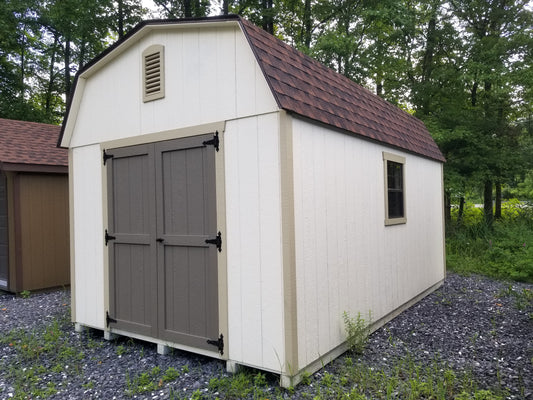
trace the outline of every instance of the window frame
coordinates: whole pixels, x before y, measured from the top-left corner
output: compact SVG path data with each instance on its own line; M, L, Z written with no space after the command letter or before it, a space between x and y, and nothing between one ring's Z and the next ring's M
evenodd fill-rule
M406 161L405 157L390 153L386 152L383 152L384 187L385 209L385 226L390 226L392 225L405 224L407 221L406 204L406 188L405 181L406 171L405 164L406 166ZM389 217L389 201L388 168L389 162L393 162L402 166L401 189L402 195L403 217Z

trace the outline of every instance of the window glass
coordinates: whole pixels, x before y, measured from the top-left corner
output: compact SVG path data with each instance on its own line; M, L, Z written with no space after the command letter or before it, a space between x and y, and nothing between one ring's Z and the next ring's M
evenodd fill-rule
M387 161L388 198L388 218L400 218L404 217L403 190L403 165L392 161Z

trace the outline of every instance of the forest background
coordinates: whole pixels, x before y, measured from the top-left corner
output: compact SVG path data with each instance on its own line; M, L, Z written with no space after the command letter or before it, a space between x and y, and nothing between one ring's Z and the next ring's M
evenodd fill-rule
M465 200L484 203L482 215L486 224L501 217L502 199L517 198L523 201L533 201L533 3L529 0L272 0L153 0L155 10L146 9L142 0L1 0L0 5L0 117L58 124L62 121L75 73L94 57L143 19L197 17L231 13L241 15L293 46L423 120L448 160L444 167L446 219L462 220L465 211Z

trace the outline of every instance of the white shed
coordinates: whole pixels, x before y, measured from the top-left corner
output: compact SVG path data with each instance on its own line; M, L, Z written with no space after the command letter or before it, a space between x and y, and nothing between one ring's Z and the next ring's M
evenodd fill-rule
M440 285L445 277L443 215L442 154L420 121L237 16L186 20L156 20L144 22L79 71L58 144L69 149L71 236L72 317L78 328L89 327L103 330L106 336L120 334L157 343L159 352L174 347L227 360L228 370L243 364L280 374L283 386L296 383L303 371L314 371L346 350L342 313L367 315L370 310L376 328Z

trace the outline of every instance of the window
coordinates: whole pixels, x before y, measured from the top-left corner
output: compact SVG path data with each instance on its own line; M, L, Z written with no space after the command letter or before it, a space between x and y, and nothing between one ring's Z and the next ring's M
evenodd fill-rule
M405 168L405 158L400 156L384 152L383 152L385 184L385 225L390 225L406 223L405 200L405 186L404 182Z
M143 101L146 102L162 98L165 96L164 79L164 47L161 45L153 45L144 50L142 55L143 69Z

